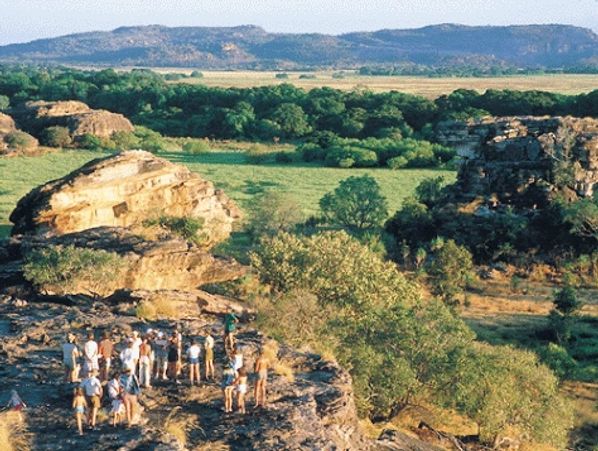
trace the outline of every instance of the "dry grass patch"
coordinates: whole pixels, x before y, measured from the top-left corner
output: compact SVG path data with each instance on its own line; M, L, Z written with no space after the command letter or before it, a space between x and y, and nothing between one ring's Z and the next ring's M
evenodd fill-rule
M180 407L178 407L173 409L166 419L164 425L165 432L175 437L182 446L186 448L188 443L188 435L193 430L201 429L197 415L185 414L180 414Z
M264 344L263 348L263 352L265 356L270 363L273 371L280 376L284 377L286 379L290 382L294 382L295 378L293 369L291 365L284 360L278 358L279 347L278 343L274 340L269 340Z
M151 321L165 319L178 319L196 316L200 313L197 303L179 299L156 296L156 297L144 300L139 303L136 308L136 317Z
M30 437L23 415L17 412L6 412L0 413L0 449L3 451L27 451L31 448Z

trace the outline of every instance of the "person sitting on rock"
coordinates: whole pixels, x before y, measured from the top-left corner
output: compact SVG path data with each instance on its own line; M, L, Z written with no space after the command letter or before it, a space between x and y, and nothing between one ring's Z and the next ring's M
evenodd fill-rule
M254 391L255 406L256 408L260 406L265 407L266 401L266 390L267 380L268 374L269 362L265 355L263 350L261 350L259 356L255 362L254 367L254 371L256 375L256 379Z
M132 368L125 368L122 373L119 381L122 388L122 393L128 425L129 427L133 424L133 420L137 407L137 400L141 390L139 382Z
M103 335L103 339L100 341L98 350L100 361L100 379L103 383L108 380L108 376L110 372L111 366L112 356L114 349L114 344L110 336L110 332L106 330Z
M139 379L142 386L149 389L151 385L150 381L151 373L151 362L150 358L151 354L151 348L147 336L143 338L142 343L139 350L140 359L139 364Z
M234 382L235 387L236 385L237 397L237 407L240 413L244 414L246 413L245 404L245 395L247 392L248 386L247 384L248 378L246 370L244 368L240 368L237 376Z
M123 399L123 390L120 384L118 373L114 372L110 380L107 385L109 399L111 404L111 408L110 413L112 417L112 425L116 426L121 420L122 415L125 413L125 409Z
M225 350L231 350L234 348L235 338L234 336L236 328L236 323L238 323L238 319L234 313L233 309L230 308L224 319L224 342Z
M168 341L165 337L163 332L159 331L156 335L156 337L153 341L153 345L155 356L155 363L154 368L155 372L154 377L158 379L166 380L167 378L166 371L167 373L168 355Z
M188 362L189 366L189 373L190 385L193 386L195 380L197 383L197 385L200 385L200 366L199 361L201 352L201 348L198 344L196 339L193 339L191 345L187 351Z
M97 414L101 406L101 399L103 392L101 383L97 377L97 370L91 370L85 380L81 384L81 388L83 388L89 407L88 412L88 423L91 428L95 430Z
M83 390L80 386L75 389L72 405L73 410L74 408L74 413L79 433L79 435L83 435L83 417L85 413L85 409L87 408L87 402L84 396Z
M177 344L171 342L168 348L168 374L169 378L174 379L176 384L180 384L178 378L179 370L178 372L180 358L179 357L179 350Z
M79 382L78 369L77 359L80 355L79 349L75 343L75 336L69 333L67 336L67 342L62 345L63 358L63 362L65 369L65 382Z
M92 372L99 370L99 352L98 345L95 340L94 334L91 330L87 335L88 341L84 345L83 350L84 362L83 371L86 376Z
M236 372L230 360L225 366L222 373L223 377L222 383L222 387L224 398L224 413L231 413L233 410L233 394L235 386Z
M204 351L205 373L206 379L214 379L214 339L209 332L210 331L205 332L204 347Z
M120 354L120 358L122 365L123 369L129 369L134 372L136 363L136 358L137 354L134 349L134 342L131 338L127 342L127 346Z

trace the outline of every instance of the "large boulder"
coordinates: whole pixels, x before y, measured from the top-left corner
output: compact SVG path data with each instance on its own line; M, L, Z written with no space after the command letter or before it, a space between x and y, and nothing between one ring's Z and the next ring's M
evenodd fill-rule
M591 197L598 182L598 120L591 118L559 117L490 117L470 122L448 121L439 123L436 129L436 138L440 143L455 147L462 160L457 185L460 193L471 198L493 196L498 202L532 207L547 200L556 192L565 190L568 196ZM563 185L563 172L567 173L570 180Z
M10 218L14 225L12 234L37 234L60 235L98 227L122 227L141 226L146 220L167 216L196 218L203 221L202 233L206 248L228 237L232 229L232 222L240 216L239 208L221 191L216 189L213 184L183 166L174 164L145 151L129 151L92 161L64 177L34 189L19 201Z
M134 128L131 122L123 115L103 110L94 110L84 103L79 101L29 101L12 110L22 127L35 134L50 126L60 126L67 127L74 138L87 134L93 135L104 138L109 138L114 132L132 132Z
M0 135L4 135L13 132L17 130L15 123L12 117L6 114L2 113L0 113Z

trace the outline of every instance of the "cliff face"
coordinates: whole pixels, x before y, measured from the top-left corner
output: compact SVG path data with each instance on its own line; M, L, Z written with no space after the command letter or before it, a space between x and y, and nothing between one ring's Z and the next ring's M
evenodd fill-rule
M498 202L530 207L544 202L559 191L571 198L592 196L598 181L598 121L590 118L558 117L498 117L469 122L448 121L439 123L436 132L439 143L456 147L458 154L463 161L459 171L457 187L462 196L473 198L477 196L494 197Z

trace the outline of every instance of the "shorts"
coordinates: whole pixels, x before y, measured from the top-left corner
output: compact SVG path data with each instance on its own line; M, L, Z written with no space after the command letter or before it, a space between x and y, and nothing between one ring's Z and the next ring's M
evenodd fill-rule
M213 361L214 357L213 349L212 348L208 348L206 349L205 350L205 360L206 362L211 361Z
M101 403L100 398L98 395L93 395L95 396L89 396L87 397L90 407L98 409L101 407Z
M98 360L91 361L87 360L85 360L84 365L84 370L88 372L94 370L99 370Z
M64 366L71 371L73 371L74 370L76 366L76 362L72 361L63 361Z
M109 358L105 358L107 359L102 359L100 360L101 364L101 368L106 369L110 369L111 365L111 359Z
M266 369L263 369L259 371L257 375L257 379L258 381L267 380L267 377L268 373Z
M83 414L84 412L84 406L77 406L76 408L75 406L75 410L74 408L76 414Z
M110 414L123 414L125 409L123 401L119 399L116 399L112 400L112 401Z
M247 384L239 384L237 387L237 392L241 394L246 394L247 392Z
M194 358L192 357L190 359L189 357L189 362L192 366L193 365L199 364L199 357Z

